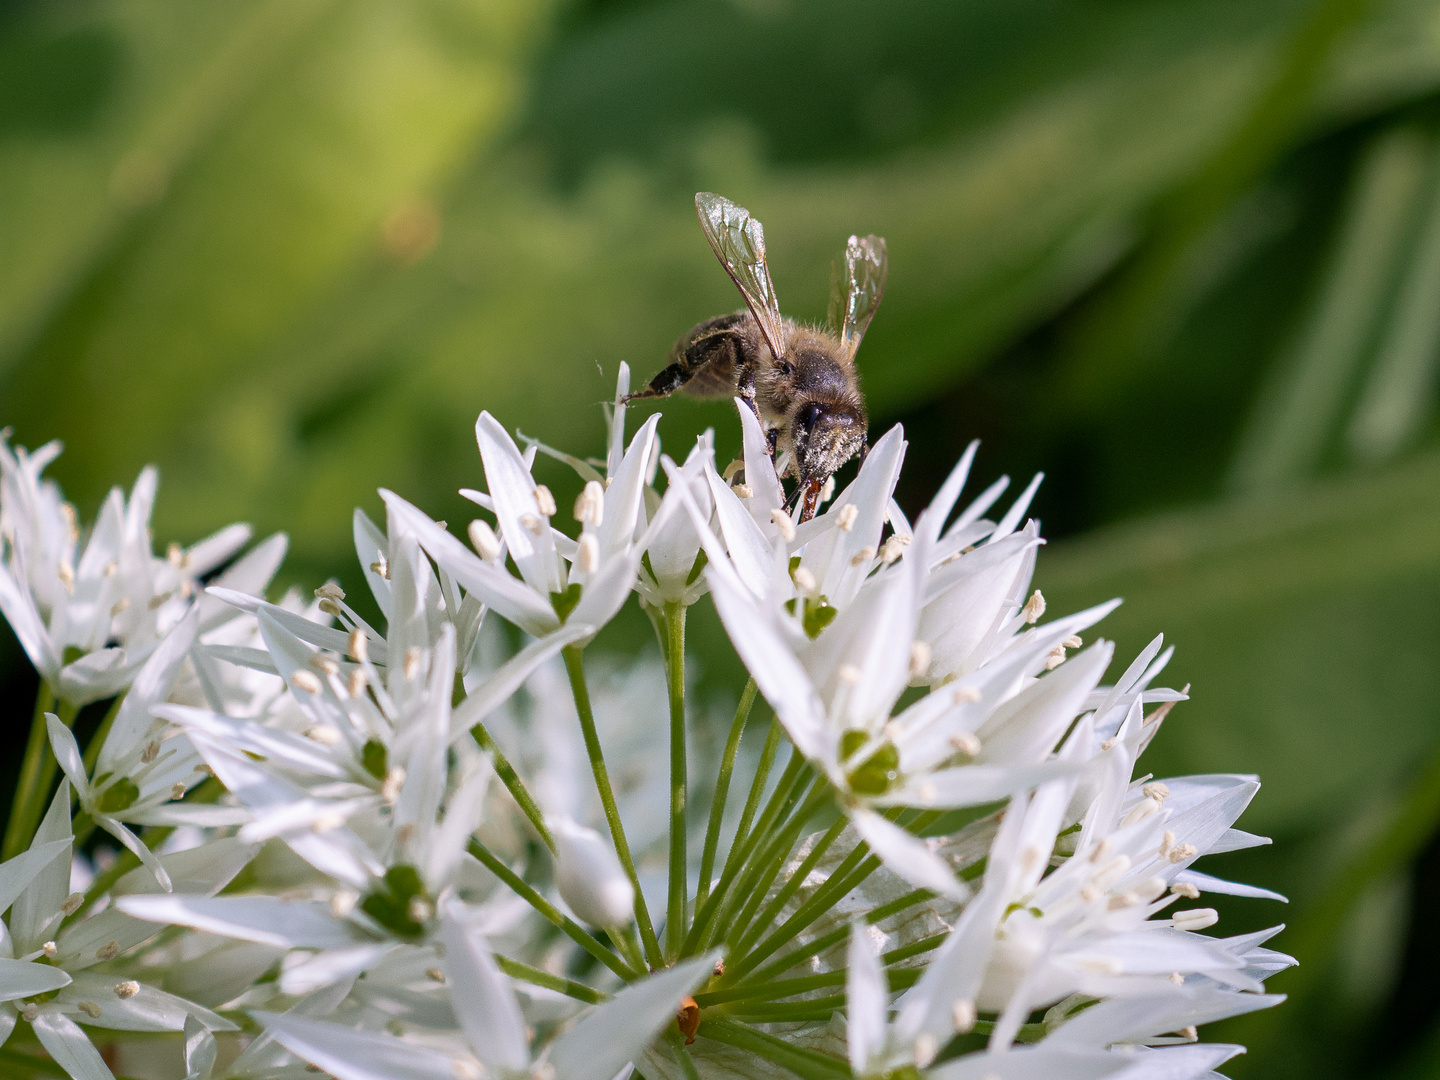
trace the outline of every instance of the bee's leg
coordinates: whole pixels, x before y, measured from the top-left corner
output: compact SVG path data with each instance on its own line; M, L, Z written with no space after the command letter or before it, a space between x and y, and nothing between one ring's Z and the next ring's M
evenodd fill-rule
M870 448L868 441L868 432L867 432L859 452L859 465L862 467L868 455Z
M778 441L780 432L778 427L769 430L767 434L767 441L769 453L773 460L775 456L778 448Z
M801 524L814 518L816 514L823 485L821 481L810 481L802 485L804 489L804 501L800 519Z
M739 316L724 316L701 324L675 344L669 355L670 363L655 376L644 389L626 396L625 401L652 398L664 398L682 389L697 375L709 368L711 372L730 371L742 347L742 337L735 328Z

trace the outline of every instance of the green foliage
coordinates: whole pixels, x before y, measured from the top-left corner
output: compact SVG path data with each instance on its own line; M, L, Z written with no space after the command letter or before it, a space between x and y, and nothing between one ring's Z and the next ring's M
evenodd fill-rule
M50 4L16 0L0 7L0 412L28 446L59 436L68 448L53 471L88 516L107 487L155 460L163 467L156 537L189 540L236 518L291 533L294 579L355 578L348 521L383 484L452 522L472 515L455 491L480 479L470 428L481 407L568 451L601 451L600 412L621 360L646 378L682 330L738 302L694 227L689 198L699 188L724 192L764 220L781 305L800 319L822 316L830 260L850 232L885 234L893 262L888 296L859 357L876 428L903 419L912 442L901 504L913 515L971 437L984 437L979 474L1050 472L1036 507L1056 544L1039 562L1053 611L1123 594L1128 602L1100 628L1128 655L1162 628L1178 646L1173 682L1195 684L1150 753L1155 771L1258 771L1267 784L1245 824L1279 842L1245 877L1293 895L1292 946L1315 978L1232 1070L1267 1076L1303 1059L1311 1076L1423 1074L1438 1045L1421 1030L1381 1037L1389 992L1404 981L1405 926L1391 928L1362 999L1343 958L1383 885L1404 891L1416 844L1387 861L1361 857L1423 794L1440 729L1428 691L1440 650L1440 457L1434 443L1440 319L1440 23L1425 0L1012 0L743 0L596 0L568 5L462 0L145 0ZM714 423L722 456L738 449L720 407L670 401L661 433L671 452ZM365 899L398 925L411 917L403 881ZM701 606L689 631L704 647L719 639ZM1225 914L1237 932L1260 915L1236 899ZM856 767L892 782L882 751ZM831 610L817 599L804 616L817 634ZM728 674L720 654L699 678Z

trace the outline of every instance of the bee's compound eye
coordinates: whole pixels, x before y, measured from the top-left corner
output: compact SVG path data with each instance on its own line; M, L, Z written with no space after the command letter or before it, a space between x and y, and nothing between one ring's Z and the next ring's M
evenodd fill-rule
M796 423L807 432L811 431L825 410L820 404L812 403L803 407L797 412Z

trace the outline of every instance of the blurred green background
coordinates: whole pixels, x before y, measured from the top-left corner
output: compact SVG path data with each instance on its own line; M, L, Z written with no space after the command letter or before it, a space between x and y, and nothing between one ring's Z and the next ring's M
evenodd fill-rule
M889 238L891 286L859 359L877 431L901 420L912 440L901 503L921 508L969 438L982 437L981 474L1048 472L1036 506L1052 543L1038 577L1056 611L1121 594L1128 602L1103 628L1130 655L1161 629L1180 649L1166 679L1195 688L1146 759L1153 771L1258 771L1267 784L1242 825L1276 837L1276 847L1216 858L1209 869L1288 892L1292 905L1231 900L1221 929L1291 923L1277 943L1303 962L1271 983L1292 1002L1210 1034L1252 1044L1232 1076L1440 1077L1440 934L1433 914L1440 880L1440 437L1440 3L1425 0L432 0L0 0L0 418L30 447L58 436L68 449L52 471L88 517L107 487L156 460L163 474L155 537L188 541L234 519L292 535L287 581L353 580L348 511L392 486L440 518L468 519L454 489L482 479L471 433L478 409L573 452L596 452L618 362L648 378L680 332L737 302L694 225L693 191L722 191L764 220L781 305L801 319L823 315L830 259L851 231ZM674 453L712 422L727 453L735 435L722 407L670 401L661 435ZM0 630L0 680L7 722L27 724L34 676Z

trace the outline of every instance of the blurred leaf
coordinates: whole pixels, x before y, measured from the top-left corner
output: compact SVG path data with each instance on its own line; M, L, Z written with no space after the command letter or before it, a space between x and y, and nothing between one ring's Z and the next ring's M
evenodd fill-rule
M1364 157L1348 204L1342 214L1339 236L1323 284L1295 342L1256 401L1248 429L1242 434L1228 482L1236 492L1267 492L1313 475L1341 417L1342 409L1374 339L1377 322L1392 293L1399 264L1409 245L1434 149L1431 141L1414 130L1403 129L1382 135Z
M1107 529L1083 539L1062 543L1040 561L1038 582L1056 610L1071 610L1117 595L1127 602L1099 628L1118 642L1122 658L1162 630L1178 650L1166 683L1194 683L1194 700L1177 709L1146 759L1160 776L1175 771L1258 771L1266 785L1245 821L1251 831L1302 834L1344 817L1376 791L1405 785L1416 760L1426 758L1440 742L1430 687L1435 655L1440 651L1440 455L1430 454L1387 472L1318 485L1271 502L1218 506Z

